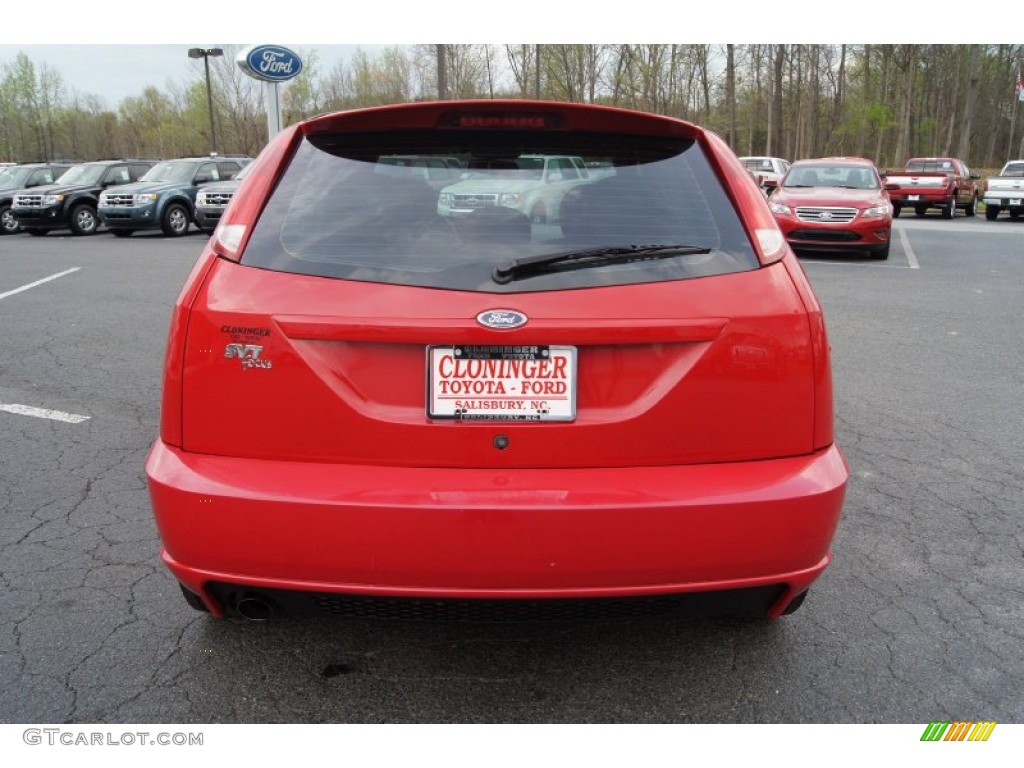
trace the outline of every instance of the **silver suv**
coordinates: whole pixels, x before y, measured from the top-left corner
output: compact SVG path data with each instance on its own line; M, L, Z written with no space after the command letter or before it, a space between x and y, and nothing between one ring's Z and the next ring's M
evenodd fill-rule
M465 217L482 208L502 207L528 215L534 224L554 223L559 220L562 200L573 188L590 180L590 175L582 158L575 156L541 155L524 154L517 157L488 159L470 167L461 181L443 188L438 199L438 213L443 216Z

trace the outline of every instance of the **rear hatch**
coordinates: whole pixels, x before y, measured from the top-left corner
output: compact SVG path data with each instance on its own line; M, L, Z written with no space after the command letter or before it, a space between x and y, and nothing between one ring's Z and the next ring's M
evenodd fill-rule
M313 125L297 135L269 202L251 200L253 185L242 185L218 233L229 240L245 229L240 259L215 258L193 302L184 351L181 433L185 451L267 459L422 467L559 468L673 465L751 460L810 453L815 446L815 353L806 300L786 261L765 266L749 221L737 214L736 193L723 185L713 140L677 121L636 117L616 131L580 130L583 108L573 108L538 130L448 130L445 114L422 117L441 128L394 131L347 130L343 119ZM474 159L564 153L607 165L615 171L548 202L549 220L540 224L508 209L452 221L437 215L438 190L379 171L379 157L399 153L455 156L468 166ZM749 186L759 217L777 233L757 189ZM749 184L734 157L729 172ZM567 260L542 265L554 254L575 254Z

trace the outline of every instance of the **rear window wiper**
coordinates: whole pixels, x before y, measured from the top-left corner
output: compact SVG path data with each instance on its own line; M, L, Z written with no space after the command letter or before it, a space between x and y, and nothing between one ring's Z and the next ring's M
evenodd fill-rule
M687 255L709 254L712 249L707 247L683 244L647 244L645 245L628 245L577 250L522 258L498 265L492 270L492 278L496 283L505 284L515 280L540 274L603 266L609 264L658 259Z

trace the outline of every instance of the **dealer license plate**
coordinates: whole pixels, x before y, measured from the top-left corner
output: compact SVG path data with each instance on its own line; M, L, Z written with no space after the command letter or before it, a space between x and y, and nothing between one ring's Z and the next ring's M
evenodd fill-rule
M919 195L907 195L906 198L909 201L917 201L921 198L920 197Z
M496 346L445 345L427 347L427 418L491 421L573 421L576 415L576 348L571 346L514 345Z

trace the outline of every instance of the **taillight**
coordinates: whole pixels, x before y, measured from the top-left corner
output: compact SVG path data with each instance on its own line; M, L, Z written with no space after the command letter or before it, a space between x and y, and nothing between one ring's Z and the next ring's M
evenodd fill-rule
M253 227L276 184L292 151L298 132L298 125L284 130L267 145L254 162L253 167L234 194L211 238L211 247L218 256L237 262L241 257Z
M555 112L518 109L500 112L472 110L447 112L441 116L438 123L440 128L483 129L508 129L527 130L534 129L559 130L564 128L564 118Z
M228 224L221 221L216 228L213 234L212 245L217 254L223 257L237 262L240 258L243 243L248 227L244 224Z
M769 264L781 260L785 254L787 245L784 235L776 226L771 228L759 228L755 229L756 244L760 252L760 259L762 264Z
M809 281L800 263L794 256L783 262L804 305L807 315L813 361L814 387L814 424L812 436L812 450L820 450L831 445L834 440L834 432L833 389L831 371L830 348L822 309L814 294Z
M186 280L173 309L165 354L161 410L160 435L165 444L182 447L182 391L188 329L191 309L210 269L217 259L212 246L206 246Z

